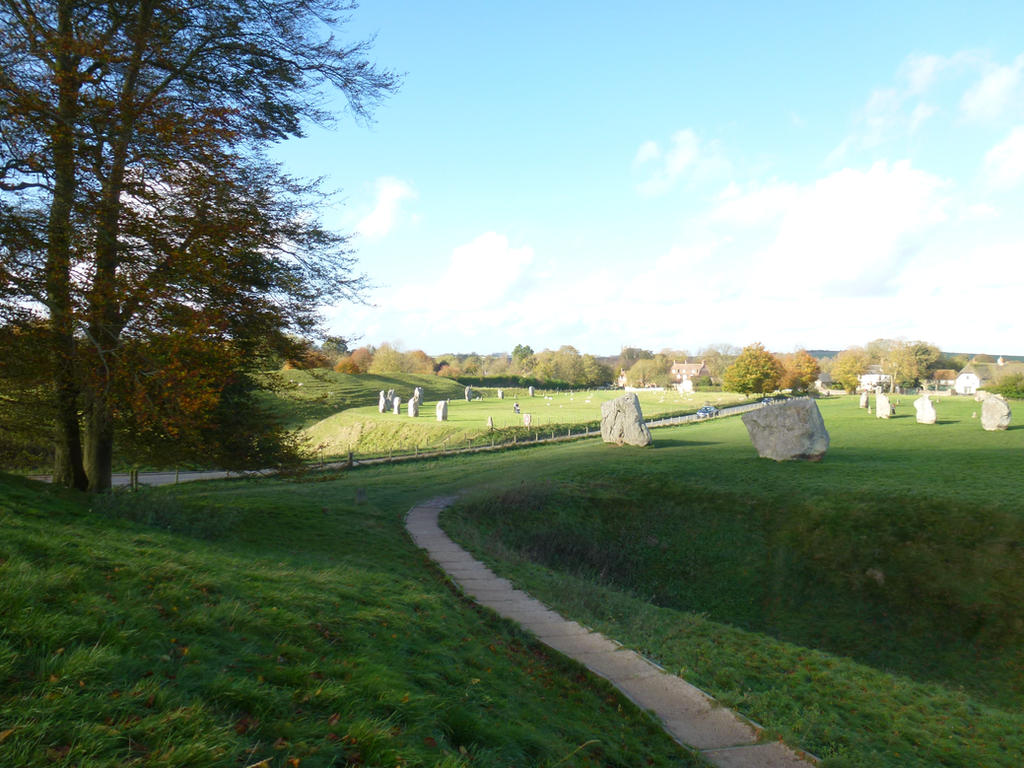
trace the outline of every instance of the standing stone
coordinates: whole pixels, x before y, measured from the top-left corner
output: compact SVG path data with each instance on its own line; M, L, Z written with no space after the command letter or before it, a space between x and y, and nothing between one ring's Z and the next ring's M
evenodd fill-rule
M652 444L652 438L649 430L645 423L638 399L635 393L629 393L614 400L608 401L602 404L601 436L605 443L625 444L643 447Z
M937 419L937 415L934 403L931 401L929 396L925 394L914 401L914 405L916 412L916 419L917 423L926 424L935 424Z
M380 413L384 413L387 409L386 395L384 391L380 391L379 398L378 409Z
M876 418L889 419L892 414L892 407L887 395L880 393L876 395Z
M467 402L472 399L473 391L471 386L467 386L464 393L465 399Z
M773 459L777 461L794 460L818 461L823 457L829 446L829 437L819 410L815 402L809 399L790 400L746 413L741 417L760 457Z
M414 389L413 397L421 403L424 401L424 393L422 387L417 386Z
M534 397L534 388L533 386L529 386L528 391L529 397Z
M489 416L488 415L487 421L487 425L488 429L492 429L494 428L493 417Z
M981 415L981 425L987 431L1007 430L1011 420L1011 411L1005 398L1001 395L988 393L982 402Z
M387 403L389 407L392 405L396 394L394 389L390 389L387 393L386 398Z
M861 394L859 408L870 409L869 400L869 396L866 391Z
M437 403L435 408L436 420L440 422L446 421L448 416L448 405L446 400L442 400Z
M526 427L530 427L532 424L532 417L530 413L522 414L523 418L523 425Z
M414 397L408 401L407 408L407 413L410 418L414 418L418 417L419 409L419 404L420 402L418 398Z
M393 413L396 415L400 415L401 397L395 395L393 402Z
M502 400L504 399L504 394L502 389L497 389L496 393L497 395L497 399Z

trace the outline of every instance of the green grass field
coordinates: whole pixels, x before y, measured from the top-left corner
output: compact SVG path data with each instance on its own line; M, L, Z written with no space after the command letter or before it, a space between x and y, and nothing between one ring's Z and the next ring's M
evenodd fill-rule
M846 398L820 402L833 442L820 464L758 460L738 418L656 430L652 449L615 448L596 440L269 480L198 483L94 500L12 479L0 479L0 765L299 765L685 765L689 759L628 705L510 626L460 599L402 533L402 516L416 500L464 489L470 493L442 519L445 527L498 569L551 605L656 659L793 744L826 757L825 766L1019 766L1024 749L1024 626L1021 622L1024 428L986 434L972 417L973 401L941 400L937 426L915 425L908 398L890 422L875 420Z
M490 417L498 436L515 431L522 432L523 414L531 413L533 430L540 432L553 427L563 432L566 427L588 425L593 429L599 427L602 403L622 395L622 390L604 390L577 392L536 392L532 399L526 390L505 389L505 399L499 400L494 389L474 389L480 398L466 402L463 387L450 399L447 422L437 422L434 408L437 401L446 395L424 385L426 400L416 418L409 418L404 403L399 414L377 412L377 391L373 395L374 405L352 408L332 415L306 429L303 434L306 445L318 450L322 445L325 456L340 456L350 451L365 453L439 448L447 441L449 445L463 445L469 440L479 441L493 435L486 423ZM645 418L693 412L704 404L727 405L746 401L745 397L731 393L703 392L681 395L673 391L638 393ZM412 386L395 390L405 401L412 393ZM518 402L522 414L514 414L513 405Z

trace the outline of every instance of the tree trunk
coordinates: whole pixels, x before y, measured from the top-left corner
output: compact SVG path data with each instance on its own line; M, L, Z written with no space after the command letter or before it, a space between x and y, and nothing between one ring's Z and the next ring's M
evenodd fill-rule
M111 384L116 375L117 359L116 355L124 328L129 319L123 316L116 275L121 262L120 218L128 154L137 114L136 89L153 10L153 2L145 0L141 4L134 32L134 47L119 100L118 125L110 144L111 166L102 188L101 198L95 215L94 272L88 300L89 337L98 358L92 378L86 426L86 462L90 492L108 491L112 484L112 460L114 437L113 416L109 398Z
M89 480L88 491L95 493L109 491L112 485L112 462L114 439L114 428L113 417L109 402L104 392L94 394L86 415L85 454L85 465Z
M62 3L59 8L58 35L61 47L56 56L55 77L59 91L58 112L52 135L52 148L54 164L54 193L49 213L46 276L46 299L50 316L51 363L54 387L55 445L53 481L64 486L85 490L87 483L83 462L78 407L79 388L76 375L73 305L71 297L71 217L76 191L75 156L73 127L77 112L78 82L73 58L70 52L71 32L71 15L68 3Z

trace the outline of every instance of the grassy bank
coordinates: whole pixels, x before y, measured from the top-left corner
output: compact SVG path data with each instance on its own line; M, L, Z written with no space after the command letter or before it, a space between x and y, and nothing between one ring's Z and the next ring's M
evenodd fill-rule
M0 766L313 766L346 765L430 766L633 765L648 758L656 765L690 765L688 757L623 700L516 631L459 598L402 533L401 513L421 490L418 478L371 470L358 472L358 482L233 482L158 490L96 502L9 478L0 478ZM144 526L128 518L150 519L162 527ZM434 480L444 486L449 466Z

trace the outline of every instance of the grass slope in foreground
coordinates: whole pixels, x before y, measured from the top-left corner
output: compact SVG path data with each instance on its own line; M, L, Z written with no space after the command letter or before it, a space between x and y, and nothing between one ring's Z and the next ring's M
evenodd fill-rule
M939 402L939 425L916 425L907 398L893 421L876 420L857 408L856 398L820 402L833 444L821 463L777 463L757 458L739 418L656 431L653 450L577 444L523 457L504 483L466 499L441 519L448 531L526 589L563 612L643 651L792 742L826 757L830 766L1019 766L1024 755L1024 627L1019 607L1024 588L1024 491L1019 481L1024 457L1024 429L988 434L971 415L977 403L953 400Z
M401 515L421 492L420 478L373 469L356 474L368 501L357 506L353 480L303 484L279 481L196 484L112 498L94 513L84 497L0 475L0 766L380 766L695 765L692 759L607 686L584 677L577 667L546 651L509 625L461 600L404 535ZM466 465L454 464L433 478L437 486L461 477ZM112 514L149 519L176 531L111 518Z

